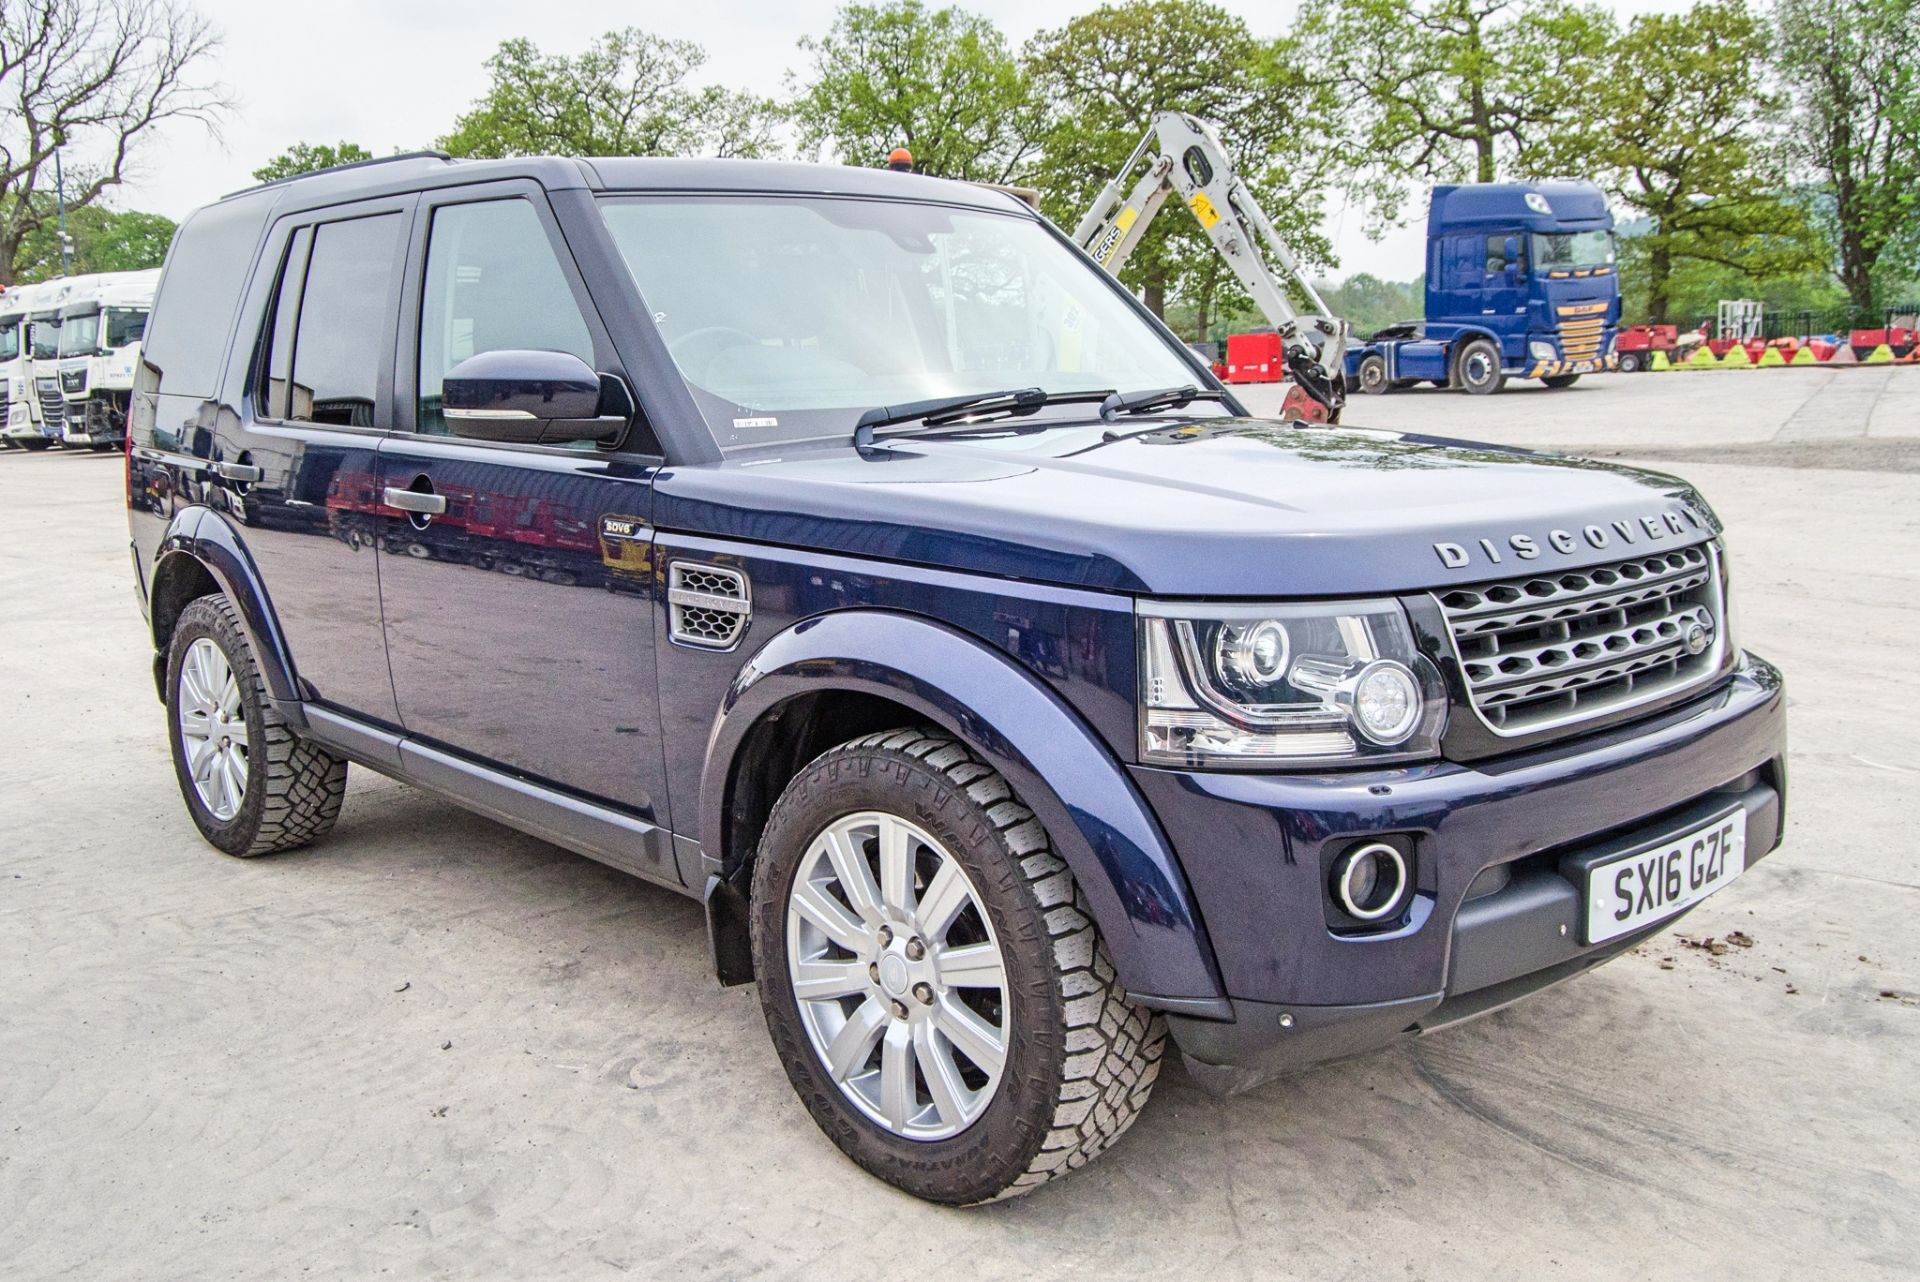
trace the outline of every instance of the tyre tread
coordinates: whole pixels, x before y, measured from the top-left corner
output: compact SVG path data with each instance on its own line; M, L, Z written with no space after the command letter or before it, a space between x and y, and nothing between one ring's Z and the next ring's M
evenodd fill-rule
M1042 912L1063 997L1067 1055L1051 1122L1029 1166L986 1203L1021 1195L1086 1164L1116 1143L1138 1118L1153 1090L1165 1052L1166 1022L1158 1013L1130 1003L1108 956L1087 901L1038 818L1017 799L1009 783L953 735L924 726L911 730L879 732L844 744L827 754L883 750L900 752L937 770L985 810Z
M196 599L183 611L178 624L183 629L201 615L211 629L222 634L231 663L249 697L257 702L262 720L265 771L256 786L262 788L262 803L255 832L244 847L229 852L245 859L294 849L325 837L335 825L344 799L348 763L313 741L299 737L266 697L258 666L235 607L226 596L215 594Z

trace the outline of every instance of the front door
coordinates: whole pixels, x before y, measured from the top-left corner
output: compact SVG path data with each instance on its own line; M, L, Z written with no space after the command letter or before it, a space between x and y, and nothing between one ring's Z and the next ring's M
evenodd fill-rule
M397 387L404 428L381 445L381 586L389 660L402 724L411 735L668 827L655 685L650 503L659 458L582 442L572 447L519 446L450 437L439 408L445 374L470 356L500 349L534 349L574 353L605 375L622 376L611 346L539 188L531 184L496 185L423 197L415 222L416 255L403 320ZM396 511L393 490L432 496L431 511Z

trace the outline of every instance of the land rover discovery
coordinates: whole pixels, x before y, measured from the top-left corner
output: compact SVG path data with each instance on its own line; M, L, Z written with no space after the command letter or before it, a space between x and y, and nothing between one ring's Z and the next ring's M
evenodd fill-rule
M1593 967L1659 931L1777 846L1784 798L1784 697L1778 672L1737 646L1720 523L1688 484L1631 468L1406 434L1259 420L1123 288L1019 200L965 183L820 165L635 159L462 162L421 154L328 171L227 196L190 217L168 255L139 376L126 469L133 553L179 785L193 823L222 852L251 857L311 843L334 825L352 761L704 902L718 980L757 983L777 1056L819 1127L863 1168L921 1197L964 1205L1027 1191L1105 1151L1142 1109L1170 1046L1200 1083L1223 1091L1479 1015Z

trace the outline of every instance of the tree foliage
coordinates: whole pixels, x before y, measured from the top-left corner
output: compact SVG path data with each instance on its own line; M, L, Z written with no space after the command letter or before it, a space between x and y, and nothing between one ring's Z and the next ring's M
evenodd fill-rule
M1783 198L1784 178L1766 132L1780 105L1765 83L1769 40L1766 23L1740 0L1702 0L1687 12L1637 16L1608 50L1583 131L1591 135L1592 175L1629 208L1649 221L1634 243L1649 320L1667 320L1674 267L1688 260L1709 262L1738 274L1775 275L1807 265L1807 236L1802 207Z
M1325 264L1332 253L1318 227L1333 157L1323 144L1323 125L1331 110L1328 85L1312 83L1301 71L1303 61L1291 41L1262 42L1239 19L1214 5L1188 0L1131 0L1102 7L1034 37L1024 51L1030 74L1050 114L1035 175L1049 216L1070 228L1129 157L1157 110L1183 110L1215 124L1240 173L1304 262ZM1148 305L1160 313L1170 294L1190 304L1197 334L1205 335L1214 309L1243 302L1244 295L1195 222L1173 202L1126 263L1121 279L1142 290Z
M1309 0L1298 28L1310 63L1338 87L1348 121L1349 188L1384 222L1396 221L1409 188L1415 182L1494 181L1580 171L1582 160L1570 129L1592 110L1587 100L1603 66L1614 25L1606 10L1563 0Z
M956 8L929 9L918 0L892 0L881 5L853 3L839 10L828 34L799 42L813 60L807 78L798 84L792 109L806 150L829 147L850 165L878 164L894 147L905 146L913 153L915 171L937 176L1002 183L1018 179L1035 152L1038 116L1024 71L991 21Z
M713 86L693 86L688 79L705 61L705 52L695 43L660 38L634 27L607 33L577 56L543 54L529 39L505 40L486 64L492 84L437 145L456 156L489 158L547 154L590 156L760 155L771 147L778 115L772 102Z
M61 148L68 214L91 206L128 176L138 148L164 123L186 120L212 127L228 105L223 92L199 76L219 40L209 22L179 0L0 0L0 179L0 285L14 281L23 244L54 216L55 148Z
M73 241L72 269L75 274L139 270L161 266L177 225L165 216L137 211L117 211L97 203L69 212L68 229ZM16 260L16 281L34 282L55 278L63 273L55 219L50 217L22 240ZM41 197L50 205L52 198Z
M261 167L254 170L252 176L260 182L270 182L341 165L366 161L374 158L372 153L355 143L346 141L330 144L325 143L311 144L302 141L296 143Z
M1796 107L1788 143L1796 159L1825 189L1824 219L1833 243L1839 278L1856 307L1873 305L1877 282L1920 267L1920 0L1850 0L1837 6L1805 0L1779 0L1776 14L1780 44L1779 66Z

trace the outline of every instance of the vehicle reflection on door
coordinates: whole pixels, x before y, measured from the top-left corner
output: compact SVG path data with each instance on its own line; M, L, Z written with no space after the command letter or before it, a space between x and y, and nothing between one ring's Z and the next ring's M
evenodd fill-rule
M646 590L652 466L588 452L510 451L437 437L390 438L381 448L379 531L382 594L391 667L403 725L409 732L665 823L662 759L654 707L653 599ZM628 587L613 594L601 533L608 525L635 531ZM444 499L444 509L433 514L400 511L384 502L388 490L410 490ZM354 489L351 505L369 492Z

